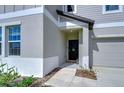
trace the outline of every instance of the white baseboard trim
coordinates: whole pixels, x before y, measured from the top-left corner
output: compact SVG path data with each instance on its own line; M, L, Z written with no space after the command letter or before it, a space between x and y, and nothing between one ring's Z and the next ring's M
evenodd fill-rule
M23 76L29 76L34 75L34 77L39 77L41 78L47 74L55 68L59 66L59 57L57 56L52 56L54 57L42 58L23 58L19 57L13 58L10 57L0 58L0 62L5 63L7 63L9 67L11 67L15 66L17 69L20 75L21 74Z
M23 76L29 76L34 75L34 77L43 77L43 58L1 58L2 62L3 63L7 63L9 67L11 67L15 66L17 69L17 70L19 73L20 74Z
M46 75L47 74L55 68L59 66L59 57L58 56L54 56L52 57L44 58L43 63L43 68L44 66L43 70L43 72L44 70L43 75Z
M89 69L89 56L83 56L82 61L82 67L86 69Z

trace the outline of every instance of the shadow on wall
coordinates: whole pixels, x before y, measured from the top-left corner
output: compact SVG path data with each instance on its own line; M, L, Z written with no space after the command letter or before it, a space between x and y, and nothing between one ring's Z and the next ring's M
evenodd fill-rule
M95 35L93 31L90 31L90 37L89 42L90 44L89 48L90 47L89 53L91 54L89 54L90 60L89 58L90 63L89 65L91 69L93 65L93 51L96 50L94 51L99 51L97 44L97 40L92 38L93 37L95 37ZM91 36L92 36L92 37L91 38Z

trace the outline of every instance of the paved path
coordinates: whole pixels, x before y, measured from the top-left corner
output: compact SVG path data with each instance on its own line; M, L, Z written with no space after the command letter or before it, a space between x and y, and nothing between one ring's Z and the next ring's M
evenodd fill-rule
M118 86L116 87L123 86L124 88L124 69L107 68L99 68L101 67L94 68L97 72L97 76L98 80L93 80L85 78L75 76L76 68L78 68L78 64L69 64L67 63L61 66L64 67L58 72L50 79L44 84L51 85L57 87L96 87L94 86L101 87L99 86L104 87L111 87Z

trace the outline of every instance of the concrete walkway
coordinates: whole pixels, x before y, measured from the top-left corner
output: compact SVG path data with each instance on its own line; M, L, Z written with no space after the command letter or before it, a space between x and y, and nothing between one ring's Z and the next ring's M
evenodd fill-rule
M104 87L115 87L113 86L120 87L118 86L124 87L124 69L107 68L100 67L94 68L97 72L97 76L98 80L93 80L85 78L75 76L76 70L77 67L78 69L78 64L73 64L67 63L63 65L60 67L64 67L58 72L50 79L44 84L49 85L51 85L57 87L101 87L99 86Z

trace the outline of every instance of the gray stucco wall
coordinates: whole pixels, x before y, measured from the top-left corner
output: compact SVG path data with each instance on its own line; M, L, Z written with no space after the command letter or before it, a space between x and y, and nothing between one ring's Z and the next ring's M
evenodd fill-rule
M93 65L96 66L103 66L118 67L124 67L124 37L109 37L107 38L100 38L92 39L91 44L91 46L90 46L92 50L90 52L91 58L91 62L93 62ZM99 35L110 35L112 34L117 36L117 34L124 34L124 30L123 32L124 27L115 27L111 28L108 28L94 29L94 32L91 34L96 36Z
M62 10L63 6L62 8L62 5L45 5L45 9L47 9L53 16L56 20L58 20L58 16L56 12L56 9Z
M65 62L66 58L65 54L66 52L65 53L66 49L65 51L66 47L65 49L66 46L65 37L63 32L59 30L57 26L46 16L44 14L44 31L43 35L44 39L44 45L43 43L44 49L44 50L43 54L44 52L43 57L45 58L57 56L59 57L59 65Z
M41 14L39 14L37 15L25 17L23 18L22 23L22 46L21 44L22 48L21 52L23 57L34 57L32 58L39 57L43 57L43 15Z
M102 23L113 22L120 21L124 21L124 16L123 18L124 14L124 5L123 8L123 12L119 13L104 14L102 14L102 5L78 5L77 8L77 14L81 16L89 18L95 20L95 23Z
M41 14L37 14L35 15L25 16L21 17L13 18L2 20L0 20L0 23L4 23L11 22L20 21L21 23L21 57L37 58L40 58L38 57L42 58L43 56L43 15Z

